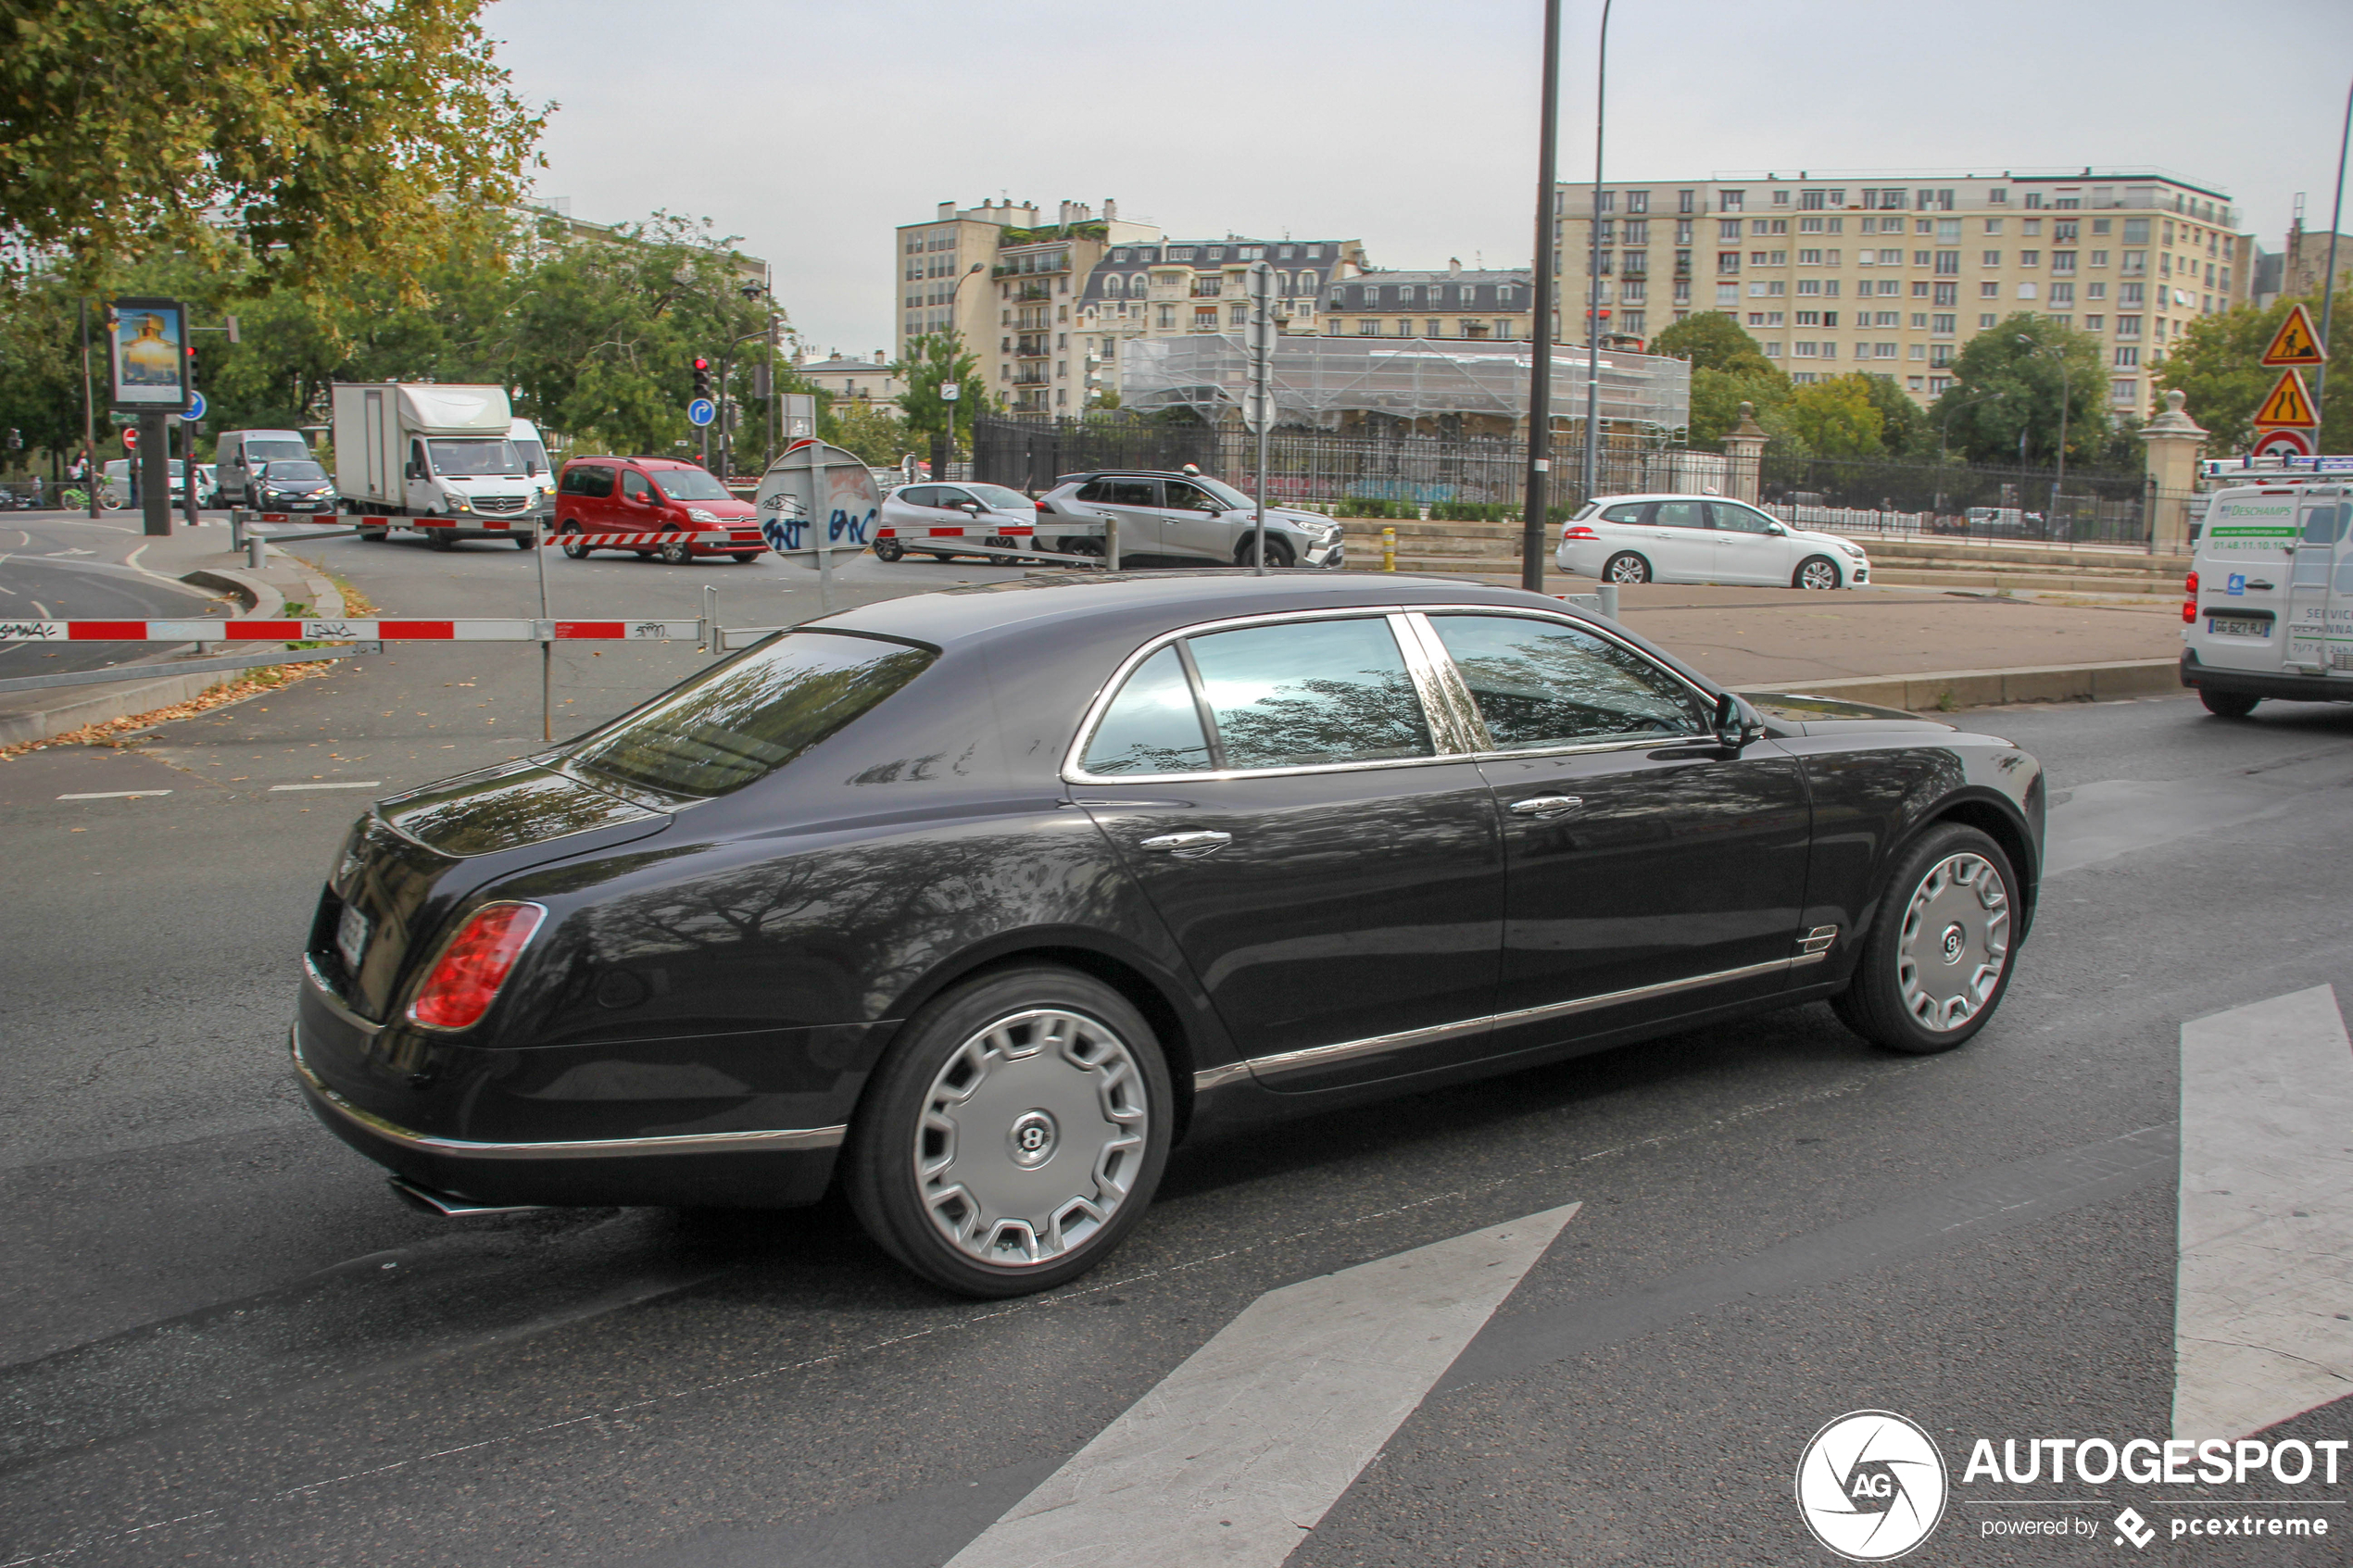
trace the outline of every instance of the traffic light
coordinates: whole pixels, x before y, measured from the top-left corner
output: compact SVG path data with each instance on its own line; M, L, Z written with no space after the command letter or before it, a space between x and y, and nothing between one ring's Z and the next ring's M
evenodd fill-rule
M699 398L709 398L712 396L713 390L710 364L707 358L698 356L693 360L695 395Z
M192 344L186 348L186 387L192 393L198 387L199 356L197 347Z

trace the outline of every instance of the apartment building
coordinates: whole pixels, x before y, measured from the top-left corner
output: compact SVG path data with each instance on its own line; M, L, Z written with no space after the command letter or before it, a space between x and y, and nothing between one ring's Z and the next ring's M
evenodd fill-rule
M1100 217L1089 205L1064 200L1048 223L1035 204L986 201L975 209L942 202L933 220L897 228L900 298L898 349L902 359L914 338L952 329L979 359L978 371L1014 408L1028 411L1056 408L1055 394L1071 386L1067 341L1076 290L1110 249L1161 238L1156 226L1120 220L1115 201L1105 201Z
M1013 392L1034 399L1014 406L1061 413L1084 408L1095 393L1120 393L1120 345L1134 339L1237 332L1247 327L1249 300L1245 281L1249 267L1263 261L1276 270L1277 292L1291 332L1314 332L1327 284L1363 273L1366 263L1360 240L1255 240L1230 233L1221 240L1112 245L1089 270L1076 301L1076 318L1067 334L1058 308L1051 322L1013 324L1015 347L1026 343L1042 357L1019 361L1011 381Z
M2110 370L2109 402L2119 413L2145 415L2157 393L2148 373L2192 320L2248 299L2255 253L2226 194L2154 169L2085 170L2067 174L1780 176L1630 182L1560 187L1554 203L1566 335L1580 338L1595 230L1604 331L1642 338L1698 309L1730 313L1797 382L1861 370L1889 375L1924 403L1950 387L1950 362L1971 336L2021 309L2045 315L2099 338Z
M877 350L871 359L841 355L837 350L827 355L807 358L798 368L799 374L814 386L831 395L837 406L849 402L892 403L905 388L894 373L888 355Z
M1531 335L1533 318L1533 274L1528 270L1466 270L1454 258L1444 271L1378 270L1326 289L1322 331L1325 335L1387 336L1432 339L1500 340L1524 339Z

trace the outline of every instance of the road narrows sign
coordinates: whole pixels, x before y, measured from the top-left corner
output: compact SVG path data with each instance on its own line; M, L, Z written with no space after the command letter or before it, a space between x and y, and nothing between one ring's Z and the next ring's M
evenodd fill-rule
M2311 426L2318 422L2310 397L2298 370L2291 367L2282 371L2279 381L2254 415L2251 422L2259 428Z
M2263 366L2295 368L2316 367L2326 362L2327 355L2305 306L2299 303L2295 305L2273 336L2260 361Z

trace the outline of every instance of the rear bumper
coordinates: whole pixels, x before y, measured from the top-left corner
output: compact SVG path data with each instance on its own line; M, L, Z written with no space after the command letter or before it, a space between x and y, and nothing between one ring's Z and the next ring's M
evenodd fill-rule
M2246 671L2204 665L2197 659L2195 650L2185 649L2181 659L2181 681L2186 687L2262 697L2309 701L2353 702L2353 678L2298 673Z

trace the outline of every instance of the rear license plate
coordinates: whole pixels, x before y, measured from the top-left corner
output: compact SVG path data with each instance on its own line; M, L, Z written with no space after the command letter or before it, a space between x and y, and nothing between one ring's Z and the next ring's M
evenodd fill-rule
M2208 626L2209 633L2216 635L2258 638L2268 638L2271 629L2271 622L2258 620L2208 616Z
M353 906L346 905L339 919L336 934L336 947L348 972L357 974L371 927L369 920Z

